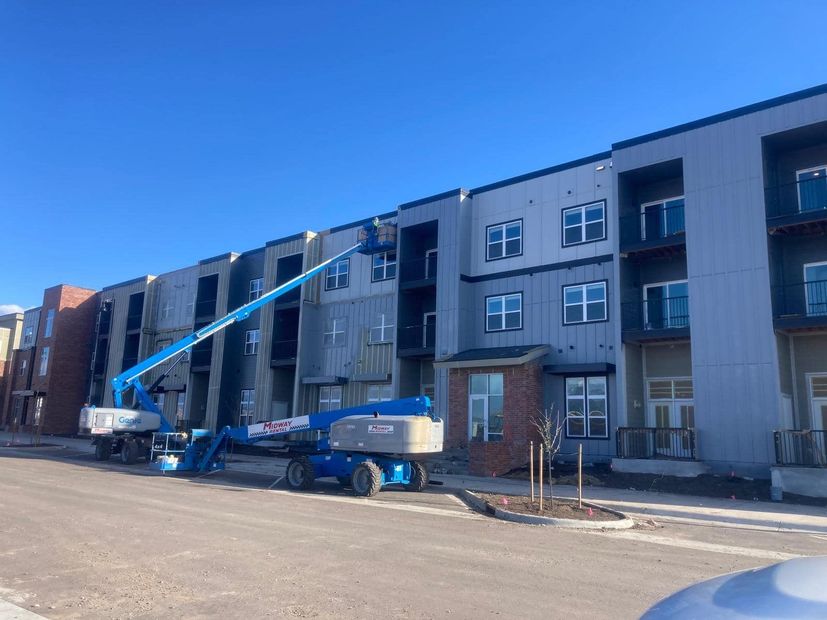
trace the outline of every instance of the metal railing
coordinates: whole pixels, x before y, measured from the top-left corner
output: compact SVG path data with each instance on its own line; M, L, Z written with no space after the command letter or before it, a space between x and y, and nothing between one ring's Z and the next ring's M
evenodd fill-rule
M142 317L142 313L135 314L127 315L127 322L126 327L127 331L137 330L141 329Z
M437 273L438 256L433 255L427 257L410 260L405 260L400 262L400 282L409 282L425 280L435 280Z
M653 298L638 302L628 302L622 304L621 313L621 323L623 329L632 330L647 330L681 328L689 327L689 311L688 296Z
M781 430L773 432L776 461L777 465L827 467L827 454L826 431L812 430Z
M398 340L397 349L424 349L435 347L436 324L418 324L399 327L397 331Z
M214 316L216 312L217 299L205 299L197 302L195 306L195 317L207 317Z
M691 428L624 427L618 427L616 436L618 458L656 459L691 460L696 460L696 439L695 430Z
M773 287L773 300L774 314L776 318L787 317L805 317L820 316L827 317L827 279Z
M272 342L271 359L274 360L295 359L297 355L298 340L282 340Z
M765 201L767 218L772 218L803 214L822 213L827 218L827 177L822 176L779 185L765 189Z
M620 245L632 244L650 240L665 239L679 235L685 232L685 213L684 204L653 210L620 218Z

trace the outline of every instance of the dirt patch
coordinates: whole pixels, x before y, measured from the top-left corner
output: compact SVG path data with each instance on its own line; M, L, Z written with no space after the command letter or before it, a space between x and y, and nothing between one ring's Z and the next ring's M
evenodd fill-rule
M543 512L539 511L539 498L532 503L530 497L510 495L476 493L490 506L516 513L553 518L592 521L617 521L623 518L616 514L597 507L588 507L584 504L582 509L578 507L577 503L567 500L555 499L553 509L547 497L544 501Z

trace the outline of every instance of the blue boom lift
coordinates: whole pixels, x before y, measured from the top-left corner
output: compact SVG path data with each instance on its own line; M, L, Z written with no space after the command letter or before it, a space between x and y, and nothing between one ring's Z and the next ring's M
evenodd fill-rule
M206 429L194 429L189 433L176 432L149 395L195 344L236 322L248 318L251 313L321 273L328 267L356 253L371 255L396 249L395 226L381 226L376 218L360 230L358 243L315 267L158 352L112 379L115 408L83 408L80 418L80 430L93 436L98 460L108 459L113 452L120 453L123 463L134 463L145 448L144 440L151 437L150 464L163 471L211 472L224 469L226 449L231 442L249 444L306 431L317 431L318 438L309 448L304 441L302 452L295 455L288 465L286 477L289 487L297 489L309 489L316 478L333 476L362 496L372 496L384 485L397 483L409 490L422 490L428 481L426 468L415 456L442 451L443 421L432 414L429 398L423 396L231 428L227 426L215 434ZM140 380L141 375L175 357L179 356L147 391ZM124 409L124 394L131 388L140 410Z

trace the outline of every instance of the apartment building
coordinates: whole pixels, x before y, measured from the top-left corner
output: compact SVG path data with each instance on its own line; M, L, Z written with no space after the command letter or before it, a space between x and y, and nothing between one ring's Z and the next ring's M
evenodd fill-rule
M376 256L355 255L197 347L153 390L167 417L181 427L234 425L426 393L447 423L446 452L455 470L498 475L526 463L528 442L537 438L533 422L544 410L563 417L565 436L561 452L565 459L582 443L587 461L612 461L618 469L688 474L711 470L766 476L773 464L824 465L827 406L827 85L614 144L605 152L469 190L457 189L399 205L379 219L397 226L397 250ZM304 231L244 253L229 253L162 276L148 276L104 289L101 294L90 400L109 405L108 379L153 351L283 283L354 243L363 220L316 232Z
M14 350L19 348L22 335L23 313L14 312L0 316L0 423L6 419L9 409L10 392L9 387L13 363L12 358Z

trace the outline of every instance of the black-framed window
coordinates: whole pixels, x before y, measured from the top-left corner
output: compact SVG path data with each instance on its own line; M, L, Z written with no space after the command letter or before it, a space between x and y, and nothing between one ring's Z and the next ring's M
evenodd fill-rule
M252 424L254 420L255 400L255 389L242 389L241 394L239 410L239 426L243 426Z
M601 281L567 286L563 287L563 307L564 325L603 321L607 320L607 287L605 281Z
M492 225L486 227L486 260L494 260L522 255L522 231L523 221L520 219L513 221Z
M250 280L248 302L250 302L260 298L263 293L263 278L256 278Z
M260 338L260 329L255 329L253 330L247 330L245 334L245 341L244 354L245 356L257 354L259 350Z
M605 200L592 203L563 209L562 214L563 229L562 243L564 247L572 245L597 241L606 239Z
M373 255L372 272L372 282L380 281L389 279L393 279L396 275L397 263L396 251L391 251Z
M566 403L566 437L579 438L608 439L608 378L604 376L588 376L586 377L566 377L565 381Z
M349 282L349 271L350 259L347 258L327 268L326 273L325 286L326 290L331 290L348 287Z
M522 293L511 293L511 294L492 296L486 297L486 332L513 330L522 329Z

